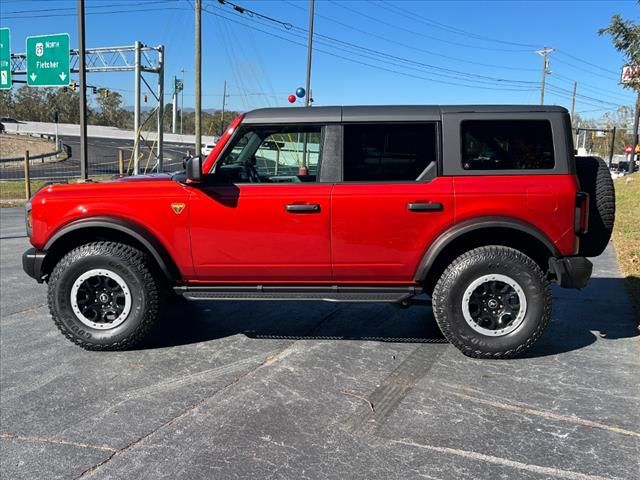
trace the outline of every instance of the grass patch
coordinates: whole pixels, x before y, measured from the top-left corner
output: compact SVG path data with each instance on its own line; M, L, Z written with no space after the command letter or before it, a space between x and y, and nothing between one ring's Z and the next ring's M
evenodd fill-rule
M55 142L50 140L26 135L7 134L0 135L0 158L9 158L22 157L27 149L32 156L38 154L56 152L56 146Z
M17 180L0 181L0 200L25 200L26 196L25 191L25 183L23 179ZM43 180L31 180L31 192L34 193L48 182Z
M0 200L1 206L18 206L23 204L26 202L25 185L23 178L18 180L0 180ZM55 181L45 179L43 180L34 179L30 181L32 195L44 186L49 184L62 183L72 183L77 181L77 179L70 179L69 182L59 180ZM89 177L92 181L97 182L110 180L114 176L106 175Z
M636 321L640 324L640 172L627 176L621 177L615 180L616 200L616 220L613 235L614 244L619 265L625 277L625 281L635 310Z

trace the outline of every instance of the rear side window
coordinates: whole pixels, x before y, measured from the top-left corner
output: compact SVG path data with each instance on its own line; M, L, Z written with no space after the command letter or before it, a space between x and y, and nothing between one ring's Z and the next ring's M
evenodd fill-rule
M555 164L552 132L550 123L545 120L469 120L461 122L462 166L465 170L524 170L552 169Z
M349 124L344 126L344 164L343 181L415 181L429 164L436 161L437 151L436 123L431 123L411 124Z

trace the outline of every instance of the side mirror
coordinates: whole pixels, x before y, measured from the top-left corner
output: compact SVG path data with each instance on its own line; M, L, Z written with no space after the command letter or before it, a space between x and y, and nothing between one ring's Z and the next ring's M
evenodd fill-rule
M195 157L191 157L185 160L185 166L186 178L188 183L200 183L202 178L202 170L201 159L200 155Z

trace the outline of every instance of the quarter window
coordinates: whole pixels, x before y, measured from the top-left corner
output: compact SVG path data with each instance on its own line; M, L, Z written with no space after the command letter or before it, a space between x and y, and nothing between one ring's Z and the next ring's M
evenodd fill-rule
M550 123L545 120L468 120L461 123L462 148L462 166L464 170L495 170L550 169L554 167L554 153L552 132Z
M344 126L344 168L343 177L344 181L415 181L431 162L435 162L437 157L436 124L432 123L410 124L349 124Z

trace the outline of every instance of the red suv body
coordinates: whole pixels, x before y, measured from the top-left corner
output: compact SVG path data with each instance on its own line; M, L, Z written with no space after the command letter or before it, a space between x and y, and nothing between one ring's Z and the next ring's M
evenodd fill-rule
M394 301L409 304L412 297L424 293L433 296L435 316L446 336L466 354L478 356L512 356L531 346L547 322L548 279L555 279L563 286L582 288L591 274L591 263L580 255L580 237L587 233L589 195L582 193L576 171L568 114L563 108L518 106L452 107L321 107L254 110L236 119L204 162L195 157L186 161L186 172L122 178L107 182L49 186L36 193L27 208L31 249L24 254L24 270L39 281L48 280L53 318L66 335L86 348L122 348L139 341L151 325L159 299L146 298L145 289L170 290L191 299ZM483 266L468 278L463 257L471 252ZM516 271L529 268L539 284L528 290L526 277L518 280ZM444 286L465 290L462 298L452 301ZM152 286L139 279L141 268L153 278ZM537 316L526 333L527 315ZM492 318L481 312L496 304ZM503 268L500 257L517 263ZM541 303L541 312L532 311L535 302Z

